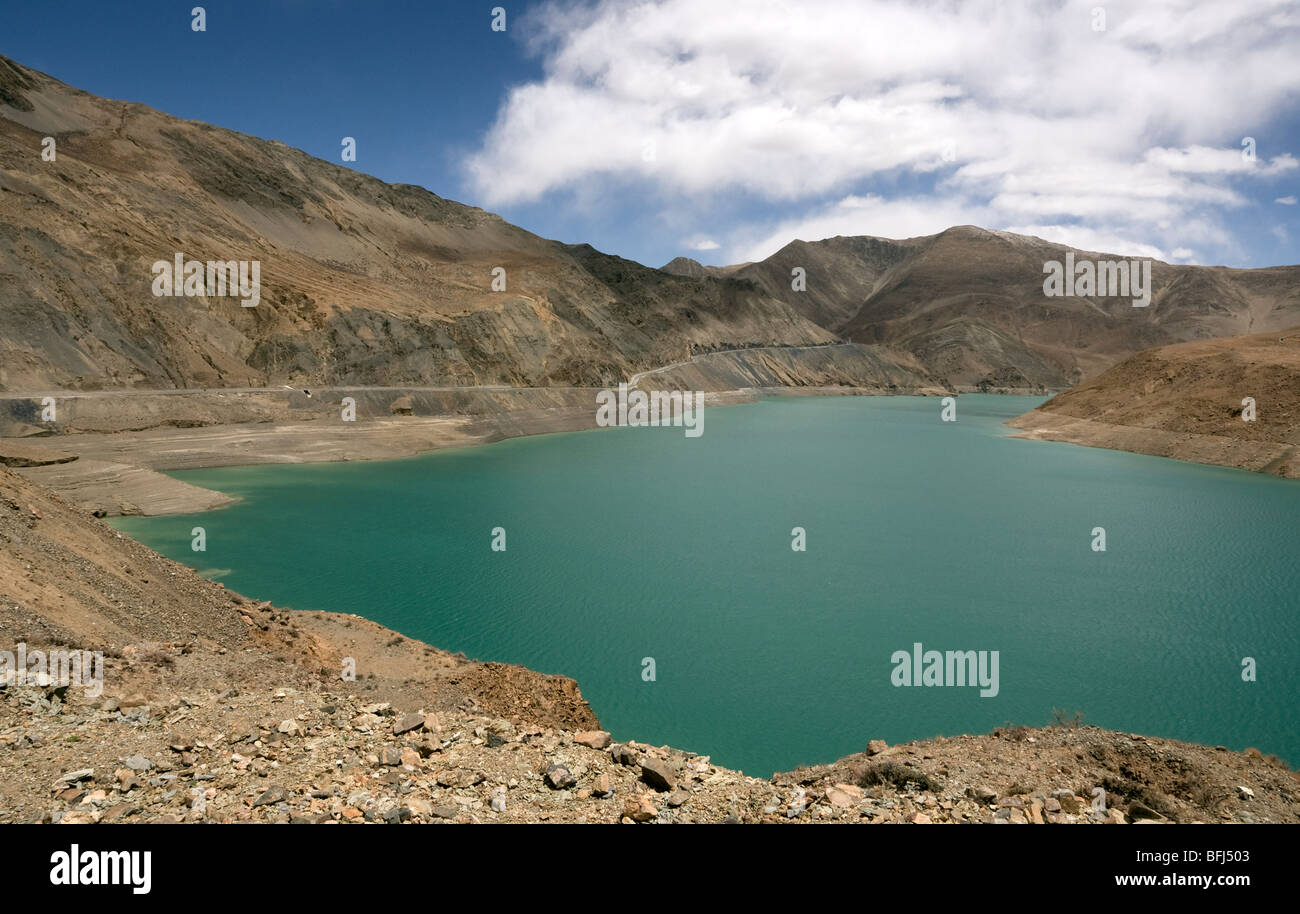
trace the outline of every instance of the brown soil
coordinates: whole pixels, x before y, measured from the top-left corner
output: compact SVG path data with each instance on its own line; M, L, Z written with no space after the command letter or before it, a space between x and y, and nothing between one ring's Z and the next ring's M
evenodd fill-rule
M1240 468L1300 479L1300 328L1284 332L1192 342L1150 350L1128 359L1093 380L1060 394L1037 409L1007 423L1022 430L1021 437L1063 441ZM1255 400L1255 420L1245 421L1243 399Z

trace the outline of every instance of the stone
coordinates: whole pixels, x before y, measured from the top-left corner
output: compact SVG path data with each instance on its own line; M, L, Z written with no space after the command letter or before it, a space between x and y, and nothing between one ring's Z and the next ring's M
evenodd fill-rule
M646 822L657 818L659 814L652 794L642 794L642 795L628 799L623 810L623 816L635 822Z
M1237 788L1241 799L1245 800L1248 799L1253 799L1255 795L1252 789L1242 785L1238 785Z
M690 799L690 794L685 790L679 788L670 793L666 800L667 805L672 808L678 808L685 804Z
M394 721L393 728L394 735L399 735L423 727L425 722L425 716L419 713L409 713L400 716Z
M836 787L827 789L826 798L833 808L840 809L848 809L854 807L858 802L846 792Z
M80 769L68 772L64 774L59 778L59 782L63 784L75 783L82 780L93 779L94 773L94 768L88 768L84 769Z
M1135 820L1160 820L1164 818L1162 815L1139 802L1130 803L1128 812L1130 817Z
M597 750L602 750L608 747L611 742L611 735L605 731L580 731L573 738L574 742L580 745Z
M380 757L380 763L385 766L396 767L402 765L402 752L396 747L386 746L381 750Z
M602 798L611 796L614 793L611 779L609 773L602 773L592 782L592 792L594 796Z
M651 757L647 757L641 761L641 779L656 790L662 792L672 791L676 786L677 782L677 770L666 761Z
M874 756L883 752L888 748L888 744L884 740L877 739L868 741L866 751L867 755Z
M630 746L623 744L614 744L610 750L612 760L619 764L630 766L638 764L640 760L640 754Z
M983 804L992 804L997 800L997 796L996 792L986 786L980 785L967 788L966 793L967 796Z
M1077 815L1081 813L1083 809L1083 803L1081 799L1074 795L1071 791L1066 790L1053 792L1053 798L1058 801L1063 812L1072 815Z
M807 809L808 801L806 790L802 787L796 787L793 792L792 800L785 812L785 817L793 819L798 817Z
M152 762L143 756L137 754L129 757L124 761L125 767L137 772L151 770L154 766Z
M577 784L576 779L565 765L558 764L550 764L545 771L544 782L553 789L560 790L571 788Z
M493 811L500 813L506 811L507 789L503 786L496 786L491 793L490 806Z
M458 788L465 789L475 786L486 780L486 776L481 772L471 769L463 768L457 770L456 775L455 784Z
M275 804L286 801L288 797L287 791L283 787L277 786L272 786L262 793L252 804L254 808Z
M415 750L409 747L401 749L400 757L402 766L407 768L414 769L419 767L421 759L420 754Z

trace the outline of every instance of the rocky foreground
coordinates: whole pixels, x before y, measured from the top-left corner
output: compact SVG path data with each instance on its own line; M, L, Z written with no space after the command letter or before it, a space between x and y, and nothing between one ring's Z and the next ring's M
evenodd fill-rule
M403 823L881 823L1105 824L1183 822L1296 822L1300 815L1300 784L1285 765L1261 757L1084 727L1010 728L985 736L963 736L890 747L873 740L866 753L762 780L715 765L707 756L613 739L603 730L579 731L467 711L433 713L327 687L244 688L81 701L73 691L10 686L0 692L0 821L62 823L128 822ZM140 645L125 652L123 662L140 665L200 660L202 653L177 645Z
M955 823L1300 822L1300 779L1278 759L1074 725L999 731L891 746L865 738L863 754L761 779L716 765L706 755L610 738L572 679L447 653L350 614L287 611L234 593L128 538L49 491L0 466L0 651L68 649L102 653L102 689L64 685L0 668L0 822L752 822Z

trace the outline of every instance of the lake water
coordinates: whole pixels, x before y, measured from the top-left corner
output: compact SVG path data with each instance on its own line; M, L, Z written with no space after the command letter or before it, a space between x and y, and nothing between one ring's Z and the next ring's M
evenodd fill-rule
M1046 725L1054 708L1084 712L1089 724L1240 749L1250 745L1300 763L1300 561L1300 483L1251 473L1071 445L1011 439L1001 422L1039 404L1039 398L961 396L956 423L941 422L938 398L788 398L707 410L703 437L687 439L681 429L612 429L529 438L387 462L235 468L177 473L177 478L243 497L237 506L199 516L117 519L117 528L249 595L292 608L353 612L448 650L572 676L613 736L711 754L715 762L759 776L860 751L872 737L894 742L989 729L1004 723ZM926 651L998 651L998 691L988 698L972 686L894 686L894 654L920 642ZM207 552L190 551L193 526L206 527ZM794 527L806 530L806 552L792 550ZM1241 678L1245 657L1255 658L1257 682ZM1106 552L1094 551L1094 527L1105 527ZM505 552L491 549L496 527L505 528Z

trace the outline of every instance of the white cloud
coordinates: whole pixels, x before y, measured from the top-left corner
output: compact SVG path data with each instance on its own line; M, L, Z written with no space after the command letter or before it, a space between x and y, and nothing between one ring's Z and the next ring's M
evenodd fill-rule
M710 251L720 249L720 244L712 239L699 239L697 240L690 240L683 243L686 248L695 251Z
M1294 195L1280 197L1275 199L1275 203L1284 205L1293 206L1297 204L1297 197Z
M1063 225L1018 225L1006 227L1006 231L1034 236L1069 246L1084 251L1112 254L1168 261L1170 257L1160 248L1104 230L1100 231L1081 226Z
M1202 174L1248 174L1273 175L1296 168L1300 163L1287 152L1266 161L1248 153L1247 149L1220 149L1201 146L1192 146L1181 149L1154 148L1148 151L1145 158L1147 162L1171 172Z
M1293 0L1107 2L1105 32L1091 31L1093 0L1033 0L1007 5L976 0L906 4L892 0L734 0L725 4L682 0L598 0L580 5L552 4L531 13L523 23L542 62L544 78L511 90L481 147L466 163L477 192L487 206L531 202L553 193L585 194L605 180L640 189L650 207L737 193L806 212L765 228L738 226L725 244L751 255L780 240L780 231L901 235L936 231L935 218L1049 226L1081 236L1080 219L1098 239L1140 246L1164 237L1171 248L1197 241L1178 234L1193 221L1201 235L1225 235L1215 211L1245 204L1240 182L1274 176L1300 165L1289 152L1268 146L1268 124L1300 96L1300 20ZM893 201L881 198L899 177L938 182L933 194L910 189ZM1252 125L1260 155L1242 157L1243 125Z

